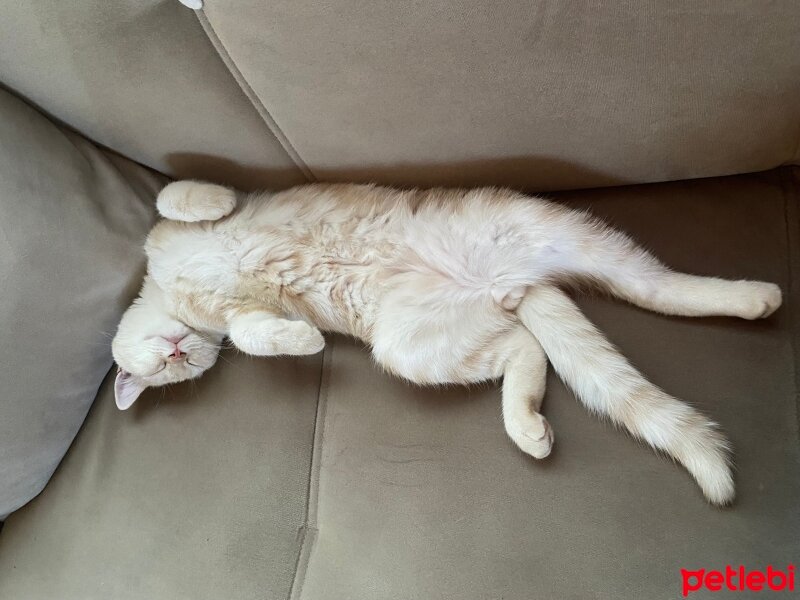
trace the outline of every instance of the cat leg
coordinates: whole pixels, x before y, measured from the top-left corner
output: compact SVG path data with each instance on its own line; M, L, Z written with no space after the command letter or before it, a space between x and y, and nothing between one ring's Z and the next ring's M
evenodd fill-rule
M555 370L587 408L594 413L607 416L615 423L625 427L630 433L683 464L696 480L710 502L721 505L729 503L734 497L734 485L729 459L729 444L714 422L689 405L672 397L645 379L589 321L567 295L557 288L549 286L533 286L528 292L517 312L522 323L536 335Z
M507 433L517 446L526 453L536 458L544 458L550 454L554 438L552 429L543 415L539 412L545 392L547 359L541 346L534 336L521 326L513 335L510 341L509 356L505 367L502 390L502 410L504 425Z
M643 308L664 314L695 317L706 316L733 316L751 320L769 316L782 304L781 289L773 283L745 280L738 281L691 275L670 270L649 253L635 244L626 236L598 222L586 222L579 238L579 249L575 256L579 273L598 281L613 294Z
M234 191L223 186L186 180L171 183L162 189L158 196L156 201L158 212L164 217L171 220L189 222L194 222L206 220L212 221L221 219L231 213L236 205L236 195Z
M669 315L696 317L705 316L731 316L751 320L768 317L779 308L782 302L781 289L773 283L745 280L734 281L711 277L705 277L670 271L666 269L649 279L638 279L638 274L634 272L623 276L623 281L616 280L611 290L633 304L649 310Z
M294 355L309 355L319 353L324 347L325 341L320 331L304 321L294 321L281 318L269 312L263 311L254 311L238 315L231 320L229 338L237 348L248 354L259 356Z

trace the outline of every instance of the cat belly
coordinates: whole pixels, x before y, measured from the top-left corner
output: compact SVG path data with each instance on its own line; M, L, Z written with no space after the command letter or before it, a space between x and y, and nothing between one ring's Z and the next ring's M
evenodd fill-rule
M396 303L390 298L381 306L372 335L373 355L378 363L394 374L419 384L471 383L500 377L507 357L507 346L504 342L519 324L514 313L503 310L490 297L465 302L449 303Z

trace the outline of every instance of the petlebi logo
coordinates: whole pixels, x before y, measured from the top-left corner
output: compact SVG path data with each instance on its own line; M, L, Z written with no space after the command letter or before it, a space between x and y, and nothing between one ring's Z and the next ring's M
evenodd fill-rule
M762 570L751 570L742 565L735 567L727 564L723 570L691 569L681 569L682 583L682 595L687 598L691 593L703 590L717 592L721 591L736 592L752 591L757 592L795 592L795 565L789 565L785 568L777 568L771 565Z

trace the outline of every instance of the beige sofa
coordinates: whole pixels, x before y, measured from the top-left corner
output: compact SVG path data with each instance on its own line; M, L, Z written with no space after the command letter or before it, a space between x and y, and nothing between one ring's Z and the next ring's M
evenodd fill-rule
M175 599L420 600L652 599L681 597L681 569L787 566L800 554L800 454L797 405L800 331L800 4L794 0L612 3L522 0L406 3L210 0L197 12L174 0L39 0L0 6L0 320L4 343L0 345L0 515L10 513L0 534L0 598L14 600ZM503 435L497 385L440 389L413 388L378 371L363 346L332 336L322 356L261 360L229 353L217 368L194 383L149 392L127 413L114 408L109 336L142 275L141 241L154 220L153 197L167 180L187 176L246 188L282 188L307 181L371 181L401 185L508 185L589 209L629 232L675 268L701 274L774 280L785 291L785 306L766 322L664 318L600 298L580 300L582 308L650 379L717 418L736 447L738 499L728 510L710 508L686 473L585 412L551 376L544 409L557 434L554 455L539 463L521 454ZM718 598L706 589L691 597Z

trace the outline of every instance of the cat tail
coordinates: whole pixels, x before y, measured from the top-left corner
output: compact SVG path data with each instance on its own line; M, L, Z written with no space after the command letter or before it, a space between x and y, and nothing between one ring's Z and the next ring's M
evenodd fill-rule
M713 504L724 505L732 501L735 493L730 460L730 446L716 424L689 405L670 396L645 379L591 323L565 293L553 286L531 287L517 310L518 317L540 342L557 373L590 411L606 416L658 451L664 452L685 466L697 481L707 499Z

